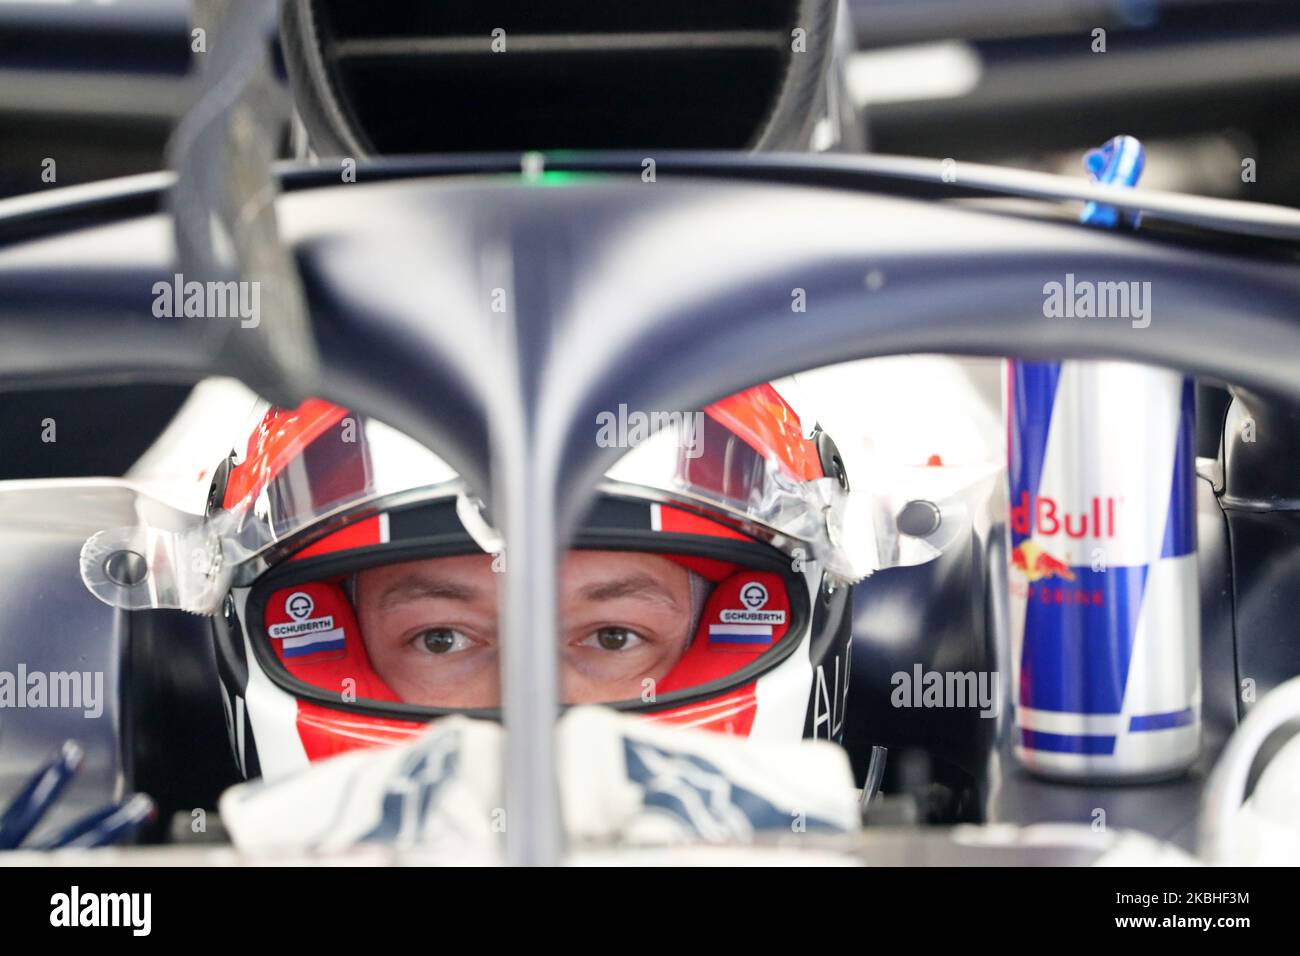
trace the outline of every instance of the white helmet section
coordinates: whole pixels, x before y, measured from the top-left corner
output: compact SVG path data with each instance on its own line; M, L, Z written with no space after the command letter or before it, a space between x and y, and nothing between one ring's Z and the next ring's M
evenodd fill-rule
M243 703L258 751L258 760L264 776L270 780L278 779L307 767L310 763L298 729L299 704L296 698L273 683L265 671L257 662L248 632L246 610L249 589L243 588L235 591L236 608L240 622L245 622L243 633L245 659L249 662L248 679ZM232 740L241 771L248 775L245 742L237 736L244 728L237 722L232 725ZM238 710L238 697L234 709Z

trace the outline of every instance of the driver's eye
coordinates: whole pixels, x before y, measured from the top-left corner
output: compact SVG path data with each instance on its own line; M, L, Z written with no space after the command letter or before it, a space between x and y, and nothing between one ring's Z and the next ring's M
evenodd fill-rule
M595 646L608 651L621 651L637 645L643 641L639 635L629 629L616 627L607 627L597 631L581 643L588 646Z
M470 640L461 632L447 628L436 628L424 631L417 635L415 641L418 646L431 653L440 655L464 650L471 646Z

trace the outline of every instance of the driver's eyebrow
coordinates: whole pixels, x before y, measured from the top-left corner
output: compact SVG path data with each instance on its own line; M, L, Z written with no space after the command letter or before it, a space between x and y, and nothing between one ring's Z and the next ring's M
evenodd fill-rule
M457 601L469 603L480 599L483 595L483 590L475 586L453 581L410 574L387 586L380 594L377 603L378 610L387 610L396 605L422 599L437 599Z
M681 605L671 590L655 577L642 573L636 573L623 577L589 584L578 591L578 597L591 601L602 601L629 598L661 604L680 611Z

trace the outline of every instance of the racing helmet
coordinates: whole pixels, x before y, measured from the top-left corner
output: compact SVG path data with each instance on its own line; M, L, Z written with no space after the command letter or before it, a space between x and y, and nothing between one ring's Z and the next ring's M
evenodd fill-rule
M332 754L409 738L431 719L453 713L499 718L495 584L510 562L486 510L449 466L416 442L375 420L314 398L291 410L260 405L236 450L214 470L203 520L180 528L143 527L95 537L82 549L83 576L94 593L120 607L169 606L210 613L232 748L244 776L278 777ZM841 739L850 673L851 583L879 565L918 561L877 512L882 503L855 497L836 446L818 426L807 427L775 386L764 383L696 411L652 417L621 409L599 423L596 440L631 449L607 472L561 563L558 635L563 704L598 703L656 720L768 740ZM141 554L150 569L148 591L113 572L114 556Z

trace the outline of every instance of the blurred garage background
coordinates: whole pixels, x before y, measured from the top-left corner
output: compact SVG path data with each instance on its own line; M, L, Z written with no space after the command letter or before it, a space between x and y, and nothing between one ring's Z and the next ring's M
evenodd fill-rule
M846 0L856 48L845 64L847 87L871 151L993 163L1079 175L1081 153L1120 132L1138 136L1149 148L1144 186L1300 206L1300 4L1257 0ZM188 0L0 0L0 197L159 169L169 131L188 101L191 13ZM138 458L183 401L189 389L171 386L124 385L71 391L54 388L0 395L1 478L122 473ZM660 128L648 147L692 146ZM58 443L41 442L41 420L58 421ZM47 157L56 160L57 182L41 179ZM1104 31L1105 52L1096 51L1098 29ZM1248 159L1254 176L1242 176Z

